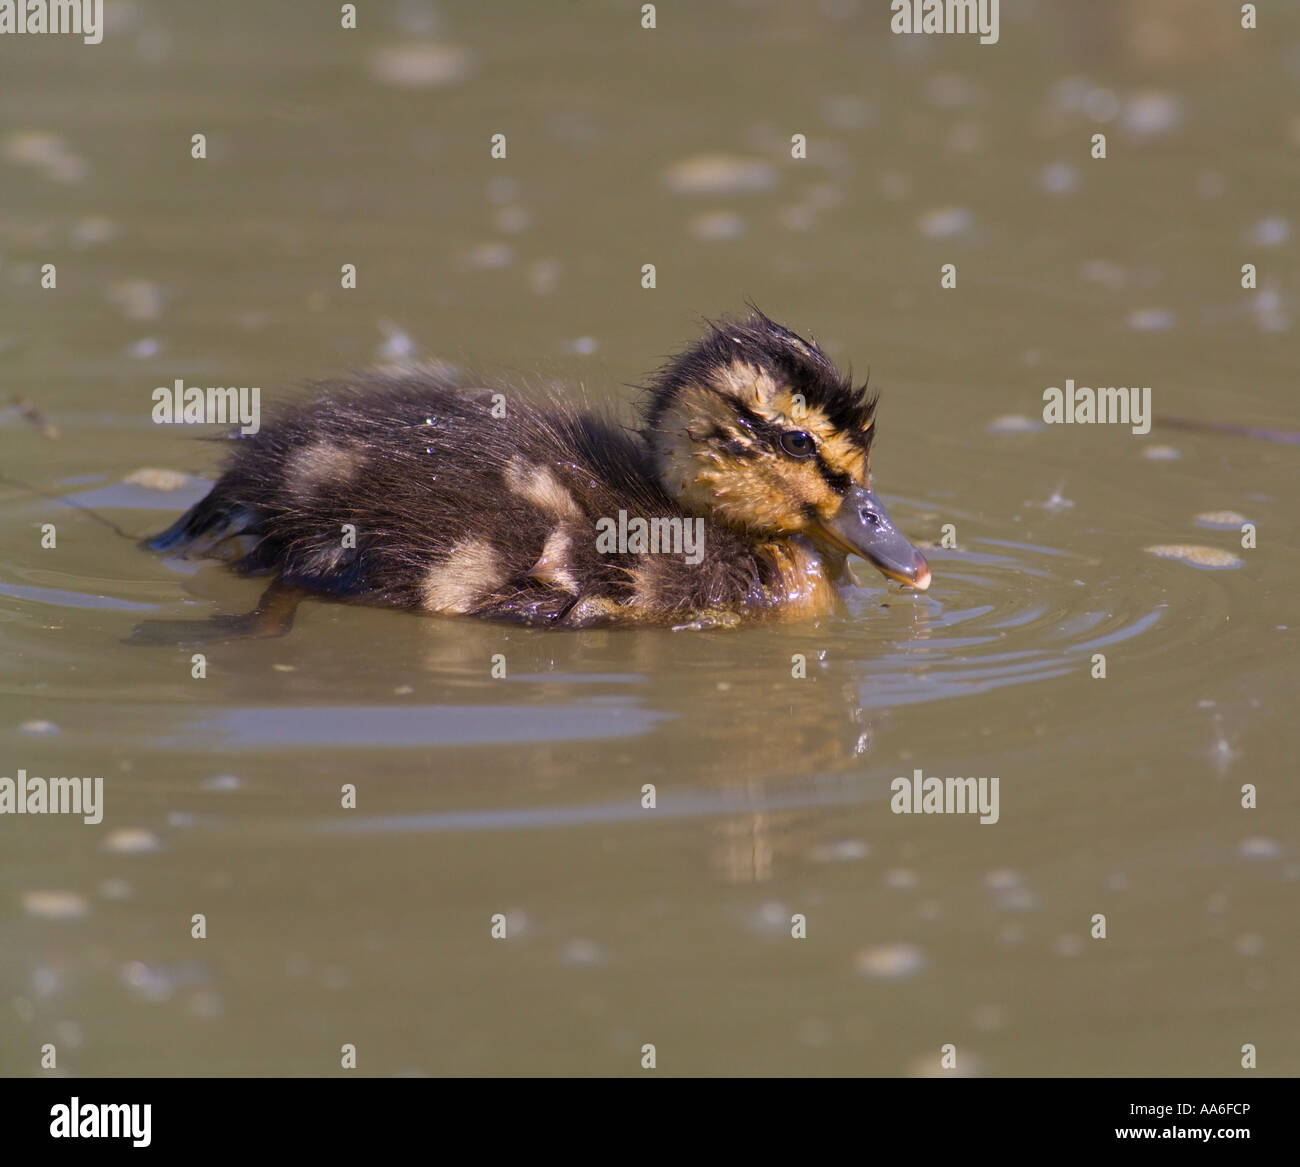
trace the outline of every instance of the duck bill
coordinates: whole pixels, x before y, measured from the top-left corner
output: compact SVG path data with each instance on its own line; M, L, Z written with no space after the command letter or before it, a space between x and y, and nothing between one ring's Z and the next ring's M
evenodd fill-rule
M848 492L839 510L831 520L822 522L821 531L828 541L843 551L865 558L887 577L922 591L930 586L931 573L926 559L895 527L873 491L856 485Z

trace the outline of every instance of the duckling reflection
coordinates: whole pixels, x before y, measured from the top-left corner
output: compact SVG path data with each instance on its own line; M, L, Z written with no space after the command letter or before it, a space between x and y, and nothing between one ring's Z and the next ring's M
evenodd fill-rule
M504 718L513 706L550 707L584 701L608 703L600 721L612 727L629 723L625 737L537 744L515 753L504 776L499 751L493 768L503 783L546 792L546 802L577 807L624 799L634 808L652 785L656 808L675 815L686 805L710 824L711 845L699 861L728 883L762 882L778 874L783 865L805 863L825 824L825 806L861 800L873 734L888 725L889 713L870 714L863 709L856 661L820 662L814 646L822 637L768 629L747 640L743 661L771 660L771 671L742 667L732 649L742 642L720 631L694 635L657 631L628 633L593 630L562 638L527 633L504 642L500 628L470 625L464 638L431 635L426 661L430 677L446 678L449 668L467 680L463 700L501 699L500 681L489 681L486 664L496 652L508 658L511 705L502 708ZM807 677L794 678L790 662L795 651L808 656ZM653 722L632 724L632 710L652 713Z

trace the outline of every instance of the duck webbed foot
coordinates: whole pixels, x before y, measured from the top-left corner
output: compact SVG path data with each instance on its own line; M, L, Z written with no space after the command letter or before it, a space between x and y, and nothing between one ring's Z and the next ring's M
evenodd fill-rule
M137 646L146 645L155 646L166 645L179 646L274 638L285 635L291 630L298 605L308 593L304 589L284 584L277 580L268 586L251 612L231 615L216 615L204 620L147 620L140 623L123 643Z

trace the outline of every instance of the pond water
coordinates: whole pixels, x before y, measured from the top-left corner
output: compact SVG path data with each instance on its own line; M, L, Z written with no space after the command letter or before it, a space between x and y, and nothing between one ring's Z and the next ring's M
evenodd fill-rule
M1003 3L1000 39L890 36L885 6L847 0L661 5L652 31L633 4L367 3L355 32L327 5L121 3L108 3L102 45L35 36L0 42L0 539L0 774L102 776L104 819L0 816L0 1074L37 1074L48 1042L62 1074L334 1074L350 1042L361 1074L639 1074L647 1042L664 1074L1236 1075L1249 1042L1263 1074L1298 1074L1296 694L1296 446L1212 429L1297 430L1300 13L1264 3L1253 34L1212 3ZM900 528L926 547L935 582L922 596L863 571L844 618L747 630L544 632L310 601L287 637L209 645L200 679L189 646L127 643L143 619L205 619L252 609L261 587L212 565L177 567L136 547L204 493L222 449L150 419L155 386L258 385L268 406L313 378L394 359L440 360L523 388L553 385L629 412L635 385L712 316L742 310L745 299L817 339L881 390L875 481ZM1152 427L1042 424L1044 389L1077 385L1151 387ZM998 818L892 813L891 782L915 772L998 779ZM172 490L126 480L142 467L180 471Z

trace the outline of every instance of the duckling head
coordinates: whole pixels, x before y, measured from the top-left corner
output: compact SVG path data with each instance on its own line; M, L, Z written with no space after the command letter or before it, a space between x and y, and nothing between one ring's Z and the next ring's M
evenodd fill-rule
M930 584L930 570L923 556L894 526L871 488L869 460L877 399L842 375L817 345L752 309L747 319L710 324L706 336L663 368L650 390L645 429L661 486L685 508L756 536L774 538L804 536L822 549L866 557L886 576L923 591Z

